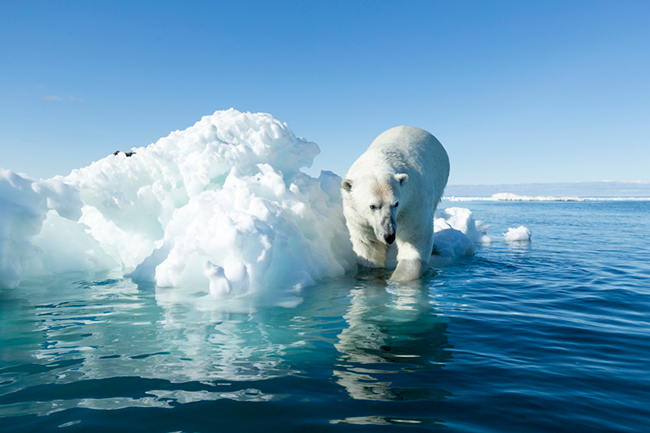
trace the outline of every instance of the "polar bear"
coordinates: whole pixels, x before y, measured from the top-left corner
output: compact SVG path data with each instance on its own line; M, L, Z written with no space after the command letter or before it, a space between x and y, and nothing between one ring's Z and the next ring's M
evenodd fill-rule
M446 151L437 139L427 131L409 126L399 126L381 133L353 164L341 184L344 214L351 238L351 242L359 265L363 267L376 268L392 267L391 258L395 253L397 265L390 279L397 282L406 282L421 278L427 270L433 247L434 213L446 185L449 173L449 160Z

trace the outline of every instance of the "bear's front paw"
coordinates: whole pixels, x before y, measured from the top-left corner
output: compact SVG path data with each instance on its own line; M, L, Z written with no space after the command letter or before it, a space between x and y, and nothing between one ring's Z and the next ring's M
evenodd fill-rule
M400 283L404 283L419 279L424 275L428 268L421 260L400 260L395 270L389 280Z

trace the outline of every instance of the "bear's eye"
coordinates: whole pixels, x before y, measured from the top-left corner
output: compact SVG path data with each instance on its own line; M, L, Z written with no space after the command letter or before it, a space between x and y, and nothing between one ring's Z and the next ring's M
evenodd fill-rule
M393 205L396 209L399 205L399 202L395 202L395 204Z
M377 206L375 205L370 205L370 209L372 210L376 210L377 208Z

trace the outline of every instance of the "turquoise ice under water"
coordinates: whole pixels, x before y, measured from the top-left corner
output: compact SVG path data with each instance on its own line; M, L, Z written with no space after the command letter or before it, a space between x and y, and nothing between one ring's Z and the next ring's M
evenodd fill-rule
M377 280L346 278L324 281L303 291L305 301L295 308L261 307L248 313L202 312L187 305L165 303L164 289L105 278L59 278L0 291L0 431L5 432L91 432L388 431L425 431L439 427L461 432L641 432L650 426L650 241L650 202L491 203L467 202L475 217L491 224L492 245L479 248L475 255L433 270L421 283L396 287ZM500 239L500 234L522 223L533 232L532 242L507 244Z

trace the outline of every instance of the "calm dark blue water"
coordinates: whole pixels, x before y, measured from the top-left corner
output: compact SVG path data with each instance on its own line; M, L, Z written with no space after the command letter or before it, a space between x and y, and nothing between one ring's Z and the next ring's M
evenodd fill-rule
M384 431L426 431L437 428L463 432L643 432L650 426L650 202L491 203L473 202L460 204L473 210L475 217L491 224L492 245L479 248L475 255L434 270L420 283L397 287L376 280L348 278L327 281L304 291L304 302L295 308L259 307L244 313L201 311L184 303L170 302L167 290L106 278L59 278L0 291L0 431L5 432L95 432ZM499 234L522 224L532 230L532 243L505 244Z

